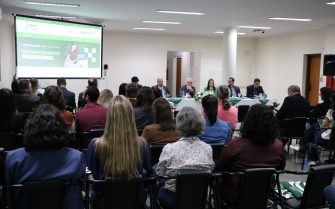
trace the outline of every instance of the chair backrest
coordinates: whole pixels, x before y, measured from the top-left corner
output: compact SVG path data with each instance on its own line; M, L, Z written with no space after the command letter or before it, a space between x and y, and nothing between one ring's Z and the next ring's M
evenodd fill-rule
M237 205L237 209L245 209L254 208L265 209L266 207L269 196L271 183L272 183L272 177L276 170L273 168L255 168L253 169L249 169L245 170L241 176L238 200Z
M24 203L24 208L29 209L64 209L64 202L66 182L62 181L54 181L37 181L27 182L23 184L9 186L9 209L13 205L20 204L18 197L23 194L24 200L23 205Z
M93 138L97 138L102 136L104 132L104 129L91 129L91 130L83 132L78 132L76 135L76 137L79 143L80 148L85 149L87 149L87 147L90 142Z
M306 127L307 118L305 117L294 117L296 118L292 118L290 126L289 135L290 138L300 138L304 137L305 133Z
M325 204L325 198L323 194L323 192L324 188L332 183L333 175L334 177L335 168L335 164L330 164L332 165L325 165L315 166L310 168L306 183L306 184L301 202L301 207L299 208L313 208L326 205Z
M22 147L23 147L23 135L21 134L17 134L13 132L3 132L1 133L0 134L0 147L1 147L8 151L11 150L16 149Z
M199 171L185 171L177 175L176 188L176 197L177 209L183 209L187 208L198 209L205 209L206 207L209 182L211 175L209 172Z
M150 145L151 155L151 164L152 166L158 163L159 162L159 158L162 152L162 150L165 145L166 144L161 144L163 145Z
M214 143L210 144L212 148L213 154L213 159L214 161L218 159L223 151L223 150L225 146L225 144L223 143Z
M248 105L241 105L239 106L238 107L238 122L243 122L245 117L247 114L249 110L250 106Z
M335 127L334 125L331 129L330 140L329 138L328 148L331 149L335 149Z
M107 178L105 181L105 209L115 208L118 209L139 209L143 206L140 204L145 202L140 200L146 197L143 190L142 192L142 183L140 178L130 178L124 177L122 178Z
M104 133L104 129L92 129L89 131L90 133L91 138L97 138L101 137Z

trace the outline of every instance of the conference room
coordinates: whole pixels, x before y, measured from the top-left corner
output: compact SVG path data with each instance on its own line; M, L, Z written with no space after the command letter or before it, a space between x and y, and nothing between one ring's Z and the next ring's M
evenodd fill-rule
M333 2L327 0L315 1L294 1L284 0L279 2L262 0L234 1L227 0L210 2L183 0L184 1L155 2L148 0L140 3L133 1L66 1L54 0L45 2L0 0L0 88L11 88L13 76L19 79L37 78L42 94L48 86L57 85L57 79L66 78L66 88L78 95L86 90L88 79L96 78L99 90L108 89L117 97L121 83L131 83L131 77L137 77L141 86L155 87L158 78L162 78L164 84L170 91L168 100L174 111L182 111L183 107L193 106L199 113L203 114L203 104L197 99L180 97L181 88L185 85L188 78L192 78L192 85L199 93L206 87L212 78L216 87L227 85L230 77L234 78L234 85L239 87L241 93L228 99L233 107L255 104L266 104L275 113L280 110L288 96L288 88L293 85L300 87L300 93L312 107L323 102L319 91L323 86L334 90L335 31L335 7ZM309 170L308 159L303 153L292 150L289 145L297 143L303 136L286 135L288 144L285 146L286 170ZM259 84L264 90L260 98L246 98L248 86L254 85L256 77L260 80ZM206 201L211 207L218 208L216 187L212 186ZM233 129L232 138L241 136L243 116ZM148 192L147 206L154 207L157 194ZM281 181L295 181L299 179L286 174L279 174ZM328 158L329 151L322 151L319 164L323 164ZM53 27L38 29L34 26L50 23ZM28 38L35 39L40 38L40 43L31 42ZM56 36L63 42L59 44L54 42ZM211 181L217 177L210 176Z

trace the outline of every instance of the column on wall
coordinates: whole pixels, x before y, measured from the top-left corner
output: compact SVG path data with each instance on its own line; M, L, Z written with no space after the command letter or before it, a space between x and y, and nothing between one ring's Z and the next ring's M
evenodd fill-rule
M223 57L222 81L229 79L227 78L232 76L235 77L236 75L236 66L237 46L237 29L233 28L228 29L224 30L223 43L224 46Z

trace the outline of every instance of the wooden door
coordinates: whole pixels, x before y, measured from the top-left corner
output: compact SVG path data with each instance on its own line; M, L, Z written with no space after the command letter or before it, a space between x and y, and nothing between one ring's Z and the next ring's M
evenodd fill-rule
M309 100L310 105L316 105L318 102L320 75L320 66L321 56L320 54L317 54L313 55L307 55L307 67L306 76L305 97L308 102Z
M176 69L176 96L178 97L180 93L181 87L181 80L182 64L182 58L177 58Z

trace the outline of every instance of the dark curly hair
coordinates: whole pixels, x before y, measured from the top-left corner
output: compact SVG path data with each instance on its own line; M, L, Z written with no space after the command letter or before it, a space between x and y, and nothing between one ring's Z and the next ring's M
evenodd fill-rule
M64 97L62 91L56 86L48 86L44 94L43 95L42 99L42 103L47 104L51 104L53 105L60 110L64 110L66 109L66 105Z
M24 130L24 146L27 151L43 149L55 149L64 147L68 145L69 140L69 136L66 125L58 109L56 109L53 105L47 104L41 104L31 115L26 124Z
M276 138L278 134L278 124L273 112L270 108L263 104L256 104L251 106L246 116L241 129L242 137L250 140L253 144L260 145L265 145L273 143Z
M143 105L145 113L146 112L149 112L153 110L153 103L155 99L155 97L151 88L147 86L143 86L139 91L137 95L137 101L138 107L142 107Z

